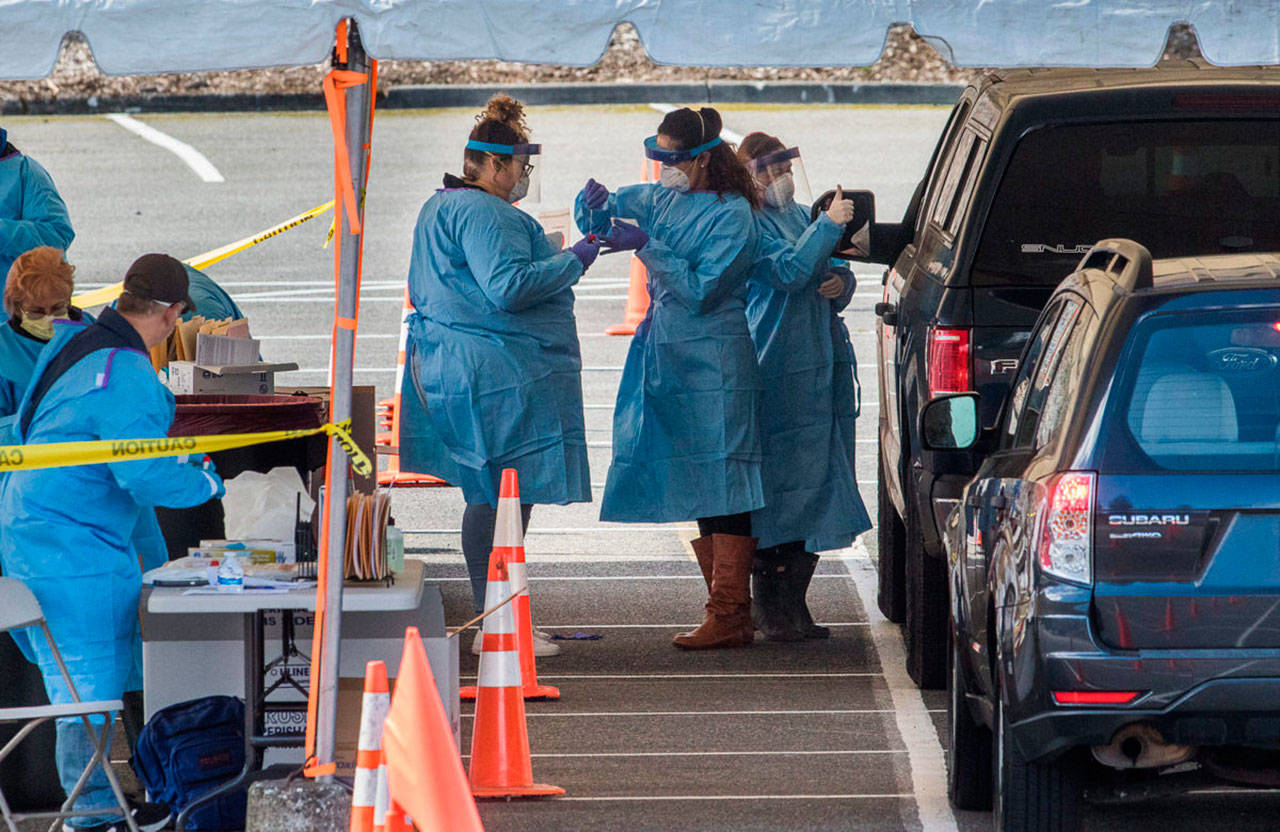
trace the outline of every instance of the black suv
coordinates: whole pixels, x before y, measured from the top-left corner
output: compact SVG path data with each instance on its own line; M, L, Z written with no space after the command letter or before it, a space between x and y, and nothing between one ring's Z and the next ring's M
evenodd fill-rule
M868 260L893 266L885 273L883 302L876 306L879 353L879 607L890 620L905 623L908 672L924 688L945 684L946 586L940 531L962 488L982 462L981 452L947 456L944 464L924 455L917 429L920 410L940 392L977 391L982 426L993 426L1014 377L1029 331L1056 285L1095 240L1113 237L1140 239L1158 258L1280 250L1280 68L1217 68L1187 63L1148 70L1019 70L989 74L963 91L901 224L873 225Z
M1270 786L1280 783L1280 363L1280 258L1273 254L1157 260L1132 240L1101 241L1052 295L1031 333L1003 411L994 428L984 428L979 393L944 394L925 405L919 425L925 459L936 466L976 445L988 455L946 521L944 536L950 591L950 795L961 809L994 805L997 830L1070 830L1078 826L1081 792L1155 794L1215 781Z

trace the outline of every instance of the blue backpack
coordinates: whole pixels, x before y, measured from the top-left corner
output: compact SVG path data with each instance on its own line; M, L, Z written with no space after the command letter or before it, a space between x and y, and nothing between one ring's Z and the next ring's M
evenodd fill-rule
M199 797L238 775L244 766L244 706L242 700L227 696L210 696L173 705L155 713L141 732L133 755L133 769L153 800L165 804L176 814ZM246 816L246 790L239 789L198 808L187 818L185 828L192 830L238 830L244 828Z

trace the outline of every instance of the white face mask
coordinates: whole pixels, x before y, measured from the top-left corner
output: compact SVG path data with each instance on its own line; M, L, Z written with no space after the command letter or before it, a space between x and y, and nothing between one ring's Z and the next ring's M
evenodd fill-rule
M679 192L687 192L690 188L690 184L689 179L686 173L677 167L671 165L663 164L660 173L660 186Z
M774 208L782 208L788 206L794 201L795 189L793 174L787 173L777 177L764 188L764 200L766 204Z
M509 194L508 193L507 201L514 204L525 197L528 193L530 182L528 175L522 175Z

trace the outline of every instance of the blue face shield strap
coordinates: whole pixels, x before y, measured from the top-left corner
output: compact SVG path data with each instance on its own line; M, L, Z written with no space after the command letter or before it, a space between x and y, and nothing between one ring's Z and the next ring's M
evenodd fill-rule
M472 139L465 144L466 149L501 155L508 155L531 156L540 154L540 144L497 144Z
M675 164L691 160L722 143L722 139L718 136L709 141L688 150L669 150L659 147L657 143L658 136L654 135L644 140L645 154L647 158L666 164Z

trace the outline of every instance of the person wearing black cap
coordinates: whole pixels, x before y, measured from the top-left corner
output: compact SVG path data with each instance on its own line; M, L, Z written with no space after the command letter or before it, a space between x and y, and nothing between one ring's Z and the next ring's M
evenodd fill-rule
M6 576L23 580L39 601L82 700L114 700L140 687L140 640L137 610L142 578L134 532L155 506L190 508L226 493L216 472L182 457L11 471L0 485L0 563ZM148 254L135 261L126 274L123 293L115 309L105 309L93 325L60 327L41 355L14 424L15 441L24 444L165 437L176 413L173 395L157 380L148 351L166 339L191 303L187 275L181 263L168 255ZM61 783L70 793L94 751L79 720L57 721L57 761ZM97 768L75 803L76 810L104 811L69 820L64 828L111 830L114 798L105 776ZM40 667L51 703L72 701L55 660L41 638L16 637L25 655ZM160 829L168 819L168 810L143 803L133 810L140 829Z
M2 290L11 265L20 255L39 246L51 246L65 251L75 238L66 206L47 171L36 161L22 153L8 141L6 130L0 128L0 290Z

